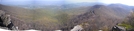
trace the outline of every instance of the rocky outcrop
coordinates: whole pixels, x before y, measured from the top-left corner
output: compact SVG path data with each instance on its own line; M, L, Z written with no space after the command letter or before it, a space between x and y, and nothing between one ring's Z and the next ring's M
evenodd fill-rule
M16 29L15 28L12 22L11 21L10 15L6 14L4 11L0 10L0 26L10 30Z
M83 29L81 25L78 25L74 26L74 28L69 31L81 31Z
M11 16L4 11L5 10L0 10L0 28L2 28L12 30L17 30L15 29L20 30L27 30L31 28L30 24L26 23L23 21L15 17Z
M126 31L126 28L121 26L116 25L116 27L115 25L112 29L112 31Z

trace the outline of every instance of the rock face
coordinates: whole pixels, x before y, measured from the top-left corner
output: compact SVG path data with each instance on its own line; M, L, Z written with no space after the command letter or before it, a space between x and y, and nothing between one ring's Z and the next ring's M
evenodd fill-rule
M11 23L11 20L10 15L3 14L1 17L2 21L3 19L3 23L6 27L7 26Z
M74 26L74 28L69 31L81 31L83 29L81 25L76 25L78 26Z
M0 10L1 13L0 14L1 15L0 18L0 25L1 27L5 27L11 30L16 27L13 27L13 25L11 21L10 15L6 14L4 11Z
M5 11L1 10L0 11L0 28L2 28L12 30L17 30L15 29L19 30L17 29L22 30L30 29L32 27L30 25L19 19L15 17L8 15L10 14L5 13ZM18 28L19 29L16 28L17 26Z
M115 25L112 29L112 31L126 31L126 28L121 26L116 25L116 27Z

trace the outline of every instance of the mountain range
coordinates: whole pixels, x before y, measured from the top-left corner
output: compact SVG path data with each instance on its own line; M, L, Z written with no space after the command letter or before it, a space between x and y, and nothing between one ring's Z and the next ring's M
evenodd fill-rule
M2 10L6 12L11 15L14 21L14 24L17 26L19 26L19 29L22 30L26 28L30 29L30 28L34 29L45 30L50 31L58 29L61 29L65 31L69 31L73 27L76 25L84 23L88 23L89 25L90 26L84 27L84 30L87 31L95 31L101 29L107 31L109 30L118 23L122 22L124 18L126 18L130 13L131 10L132 12L134 8L133 6L129 6L122 4L113 4L107 5L103 4L89 3L82 3L78 4L69 4L57 6L53 5L41 6L35 6L34 8L31 6L26 7L22 6L14 6L0 5L0 10ZM24 21L21 23L19 22ZM65 22L62 24L60 23ZM26 27L23 27L24 26ZM21 28L22 27L24 28Z

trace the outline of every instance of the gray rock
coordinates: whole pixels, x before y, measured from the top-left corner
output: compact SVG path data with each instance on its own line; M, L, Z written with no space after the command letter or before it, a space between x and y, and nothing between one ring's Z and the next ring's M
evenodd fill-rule
M116 26L122 31L126 31L126 28L121 26Z
M6 28L11 29L16 28L12 26L14 26L12 22L11 21L10 15L6 14L4 11L0 10L0 26L3 27L8 27Z
M73 26L75 27L69 31L80 31L84 28L81 27L81 25L75 25L77 26Z
M9 19L10 21L10 18L8 17L11 17L6 14L5 13L4 11L0 10L0 14L1 24L2 22L4 26L5 24L7 27L8 23L10 23Z
M112 31L126 31L126 28L121 26L116 25L116 26L113 27Z

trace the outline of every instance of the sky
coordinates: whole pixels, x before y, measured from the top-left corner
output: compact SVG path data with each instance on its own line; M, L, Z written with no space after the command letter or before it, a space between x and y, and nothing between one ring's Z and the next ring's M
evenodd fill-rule
M119 3L131 6L134 6L133 2L134 4L134 0L101 0L98 2L102 2L108 4L115 3Z
M1 4L10 5L25 5L32 4L33 1L31 0L1 0L0 2Z
M68 3L77 3L86 2L90 2L88 3L93 2L98 2L98 0L64 0Z
M134 6L133 2L134 3L133 1L134 1L134 0L2 0L0 2L1 4L10 5L56 5L68 3L76 3L89 2L89 3L94 2L100 2L108 4L115 3L119 3L128 5L133 6Z

